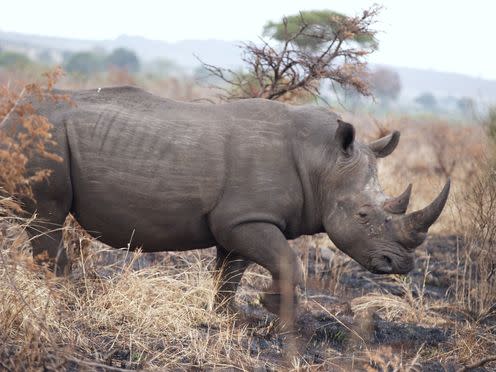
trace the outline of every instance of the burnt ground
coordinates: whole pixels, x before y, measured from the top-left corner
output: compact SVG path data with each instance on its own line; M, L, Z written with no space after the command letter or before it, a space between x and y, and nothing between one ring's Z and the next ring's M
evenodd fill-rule
M307 265L307 289L300 297L301 302L293 335L297 351L309 365L322 365L330 356L339 367L352 368L353 359L352 355L356 355L356 360L363 365L361 355L366 350L375 350L379 355L382 349L387 353L401 354L406 358L415 356L419 348L435 350L448 346L453 330L448 326L441 327L412 322L408 323L386 319L372 308L365 316L353 313L351 304L353 299L371 293L382 293L400 297L409 296L413 299L423 296L425 300L445 301L449 296L452 280L450 274L456 269L456 265L448 263L445 259L447 254L453 254L459 241L455 236L433 237L425 244L423 261L429 256L429 274L425 276L425 271L420 264L405 280L408 284L406 289L401 279L371 274L352 261L340 256L341 262L333 263L332 259L340 261L335 257L325 260L318 256L322 247L309 246L303 258ZM276 329L267 333L264 327L268 322L278 322L275 318L264 311L257 302L257 291L262 289L257 285L250 286L244 283L240 317L254 329L252 344L253 352L269 360L284 358L284 345L289 341L290 335L281 336ZM426 369L434 371L456 370L454 364L442 364L433 357L432 360L417 366ZM338 278L333 278L333 270L342 271ZM263 329L262 333L257 332L257 327ZM294 244L306 244L305 240ZM336 266L345 266L344 270ZM388 355L384 355L384 360L388 359ZM376 370L383 370L378 365Z
M457 236L432 236L418 249L417 268L407 276L384 276L371 274L341 253L327 246L319 246L319 239L305 238L290 242L300 251L307 273L307 288L299 294L299 304L296 324L291 332L260 305L259 295L270 281L268 273L258 267L252 267L244 278L236 298L238 311L237 320L240 326L248 326L252 337L243 341L252 354L259 357L260 365L257 370L271 370L273 365L291 367L291 359L287 356L297 354L304 362L304 366L314 366L323 370L352 370L393 371L395 366L407 366L406 361L417 357L416 370L439 371L455 371L461 367L458 356L452 353L457 322L472 321L471 314L454 310L449 304L453 302L454 279L458 270L455 258L462 242ZM389 316L376 305L369 308L365 313L353 311L353 304L356 299L373 293L377 295L384 294L407 305L407 314L402 317ZM153 264L172 265L180 270L182 266L187 267L187 253L165 254L144 255L134 263L138 268ZM429 317L436 316L443 320L442 324L437 324L416 313L416 307L426 303L437 303L446 304L429 310ZM212 265L214 250L206 250L199 253L206 265ZM496 335L496 316L484 318L485 325ZM127 355L125 349L111 358L118 361L126 361ZM491 371L490 367L481 367L473 371ZM216 332L210 328L204 332Z

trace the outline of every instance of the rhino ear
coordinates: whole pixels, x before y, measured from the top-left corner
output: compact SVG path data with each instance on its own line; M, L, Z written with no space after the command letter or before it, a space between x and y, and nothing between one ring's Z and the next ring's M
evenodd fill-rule
M385 157L392 153L396 147L399 141L400 135L400 131L394 131L388 135L368 144L370 148L377 158Z
M337 119L338 127L335 134L335 138L339 147L340 147L341 151L347 155L351 155L353 149L353 145L355 137L355 130L352 124L347 123L339 119Z

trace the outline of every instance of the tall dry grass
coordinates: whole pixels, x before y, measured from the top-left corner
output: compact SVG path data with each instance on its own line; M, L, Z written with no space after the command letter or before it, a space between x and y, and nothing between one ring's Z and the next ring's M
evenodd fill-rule
M0 241L0 337L0 365L9 370L15 370L87 368L112 368L175 369L236 367L247 370L261 363L250 353L249 344L250 334L246 328L236 327L232 317L217 311L214 306L214 283L205 261L189 259L186 270L156 264L136 271L134 263L140 258L140 253L122 252L117 263L105 263L106 248L95 242L80 251L80 257L73 263L74 269L70 278L56 278L43 268L34 265L29 253L29 241L23 237L23 231L28 221L22 221L11 215L0 220L3 229Z
M464 207L459 209L459 230L463 237L463 244L457 254L456 260L464 269L456 279L455 292L455 297L475 319L483 318L496 312L496 169L493 163L485 163L480 170L468 183L468 191L461 196L461 203Z

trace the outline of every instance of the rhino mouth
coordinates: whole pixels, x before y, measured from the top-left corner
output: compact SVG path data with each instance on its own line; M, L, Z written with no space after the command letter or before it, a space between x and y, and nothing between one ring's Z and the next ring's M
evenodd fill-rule
M370 264L367 268L369 271L375 274L406 274L413 270L414 266L414 258L413 254L404 252L399 253L388 251L376 256L371 260ZM398 250L404 250L404 247L397 247Z
M381 262L371 267L370 271L375 274L392 274L394 270L391 258L390 257L385 255L382 259Z

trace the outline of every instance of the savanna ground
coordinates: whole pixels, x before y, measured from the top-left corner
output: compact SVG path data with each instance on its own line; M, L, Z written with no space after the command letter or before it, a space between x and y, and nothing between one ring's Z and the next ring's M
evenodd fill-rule
M65 239L73 260L73 269L69 278L55 278L45 269L33 264L24 228L34 220L17 218L11 198L1 198L0 246L0 370L123 370L127 369L190 370L316 370L417 371L494 370L496 350L496 179L494 164L494 144L481 123L454 124L431 117L401 117L392 115L379 122L367 115L350 115L341 107L336 107L346 120L354 124L361 140L376 138L394 128L402 131L400 146L392 155L380 162L380 179L387 194L398 195L411 181L414 185L410 210L423 207L435 197L448 177L452 178L452 190L448 204L440 219L433 227L427 241L417 249L416 269L407 276L382 276L371 274L336 249L326 236L303 237L290 243L300 252L306 273L306 289L300 293L300 304L294 332L285 332L275 317L260 305L258 294L270 281L269 273L253 265L245 275L237 295L239 314L227 315L216 311L214 303L213 249L176 253L143 254L111 249L89 238L70 220L65 226ZM158 81L137 80L125 72L114 71L102 77L84 81L67 77L61 80L57 87L94 87L119 84L135 84L166 97L190 100L213 96L206 89L173 79ZM40 153L39 143L49 140L48 125L27 110L22 119L36 140L0 153L2 181L13 189L25 187L38 179L23 180L24 157L20 154L27 149ZM0 120L16 100L22 84L16 82L35 77L0 75L2 83L11 83L2 90Z

